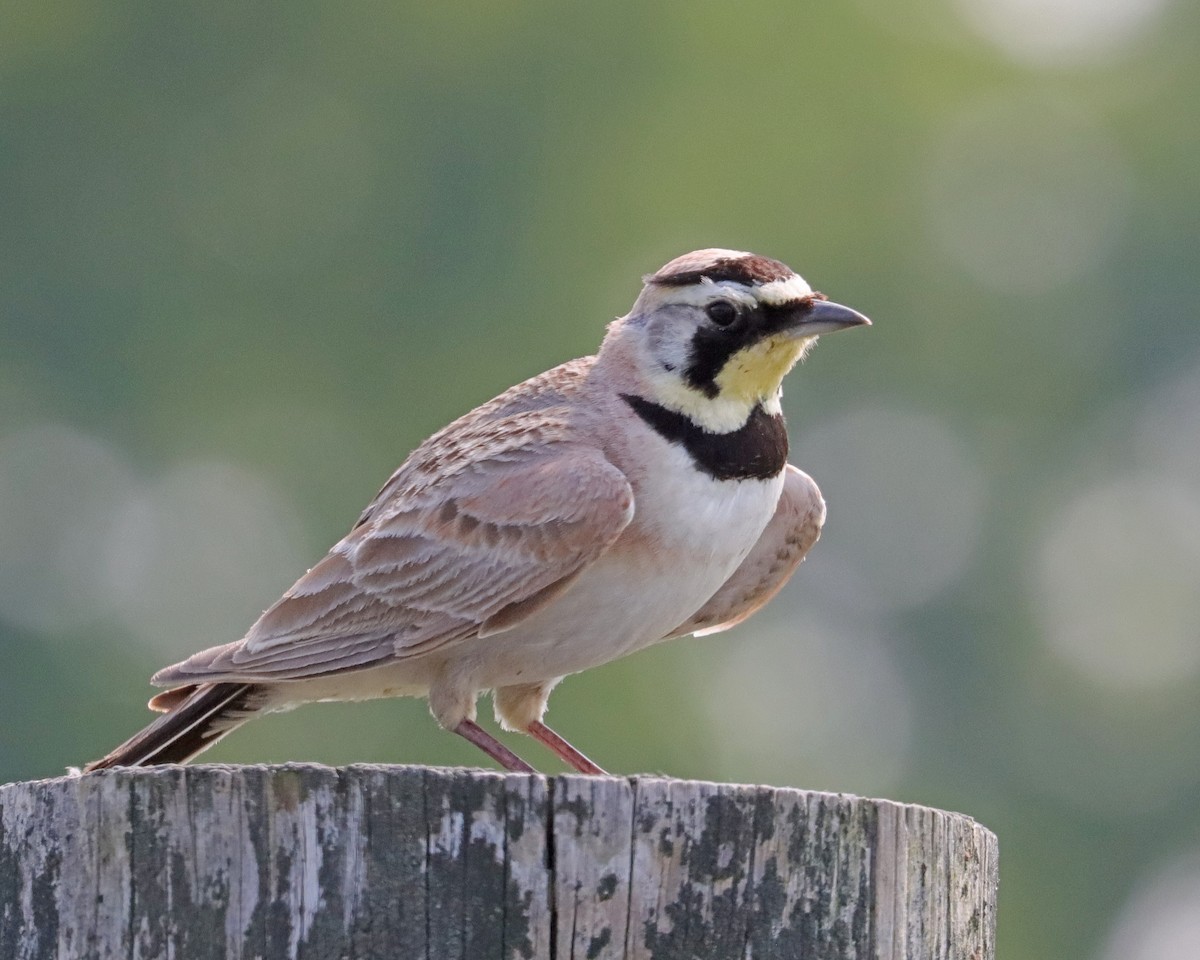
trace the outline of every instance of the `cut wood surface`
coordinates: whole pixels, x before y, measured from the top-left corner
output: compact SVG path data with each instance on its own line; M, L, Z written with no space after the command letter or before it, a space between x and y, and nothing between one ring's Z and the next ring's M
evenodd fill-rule
M730 958L884 958L993 960L997 880L997 838L967 816L888 801L794 790L653 778L542 777L475 770L393 766L196 766L107 771L0 787L0 959L45 958L420 958L562 960Z

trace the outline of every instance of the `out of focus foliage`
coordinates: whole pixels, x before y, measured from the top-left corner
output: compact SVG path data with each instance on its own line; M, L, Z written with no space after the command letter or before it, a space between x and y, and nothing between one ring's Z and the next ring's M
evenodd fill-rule
M1001 835L1001 958L1140 960L1192 957L1200 935L1200 214L1198 7L1183 0L646 3L151 4L24 0L0 8L0 781L51 775L100 753L144 722L148 674L196 648L231 640L337 537L405 453L429 432L518 379L595 348L606 320L632 303L640 275L694 246L727 245L784 258L828 294L871 315L876 327L829 339L788 383L794 460L819 479L831 506L825 538L784 596L752 623L727 635L668 645L566 682L553 699L553 722L610 768L884 795L969 811ZM419 702L314 707L255 723L210 753L211 760L477 763L472 748L437 730Z

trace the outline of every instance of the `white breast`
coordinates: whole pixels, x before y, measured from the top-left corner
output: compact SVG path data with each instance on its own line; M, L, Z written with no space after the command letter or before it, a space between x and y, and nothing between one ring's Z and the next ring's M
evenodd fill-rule
M635 484L635 518L615 545L589 568L564 596L510 631L489 637L475 649L476 655L486 653L476 678L481 688L557 677L589 668L657 642L699 609L736 569L750 551L773 514L783 487L783 475L766 480L717 481L697 471L684 450L664 442L654 453L659 460Z
M723 568L731 564L733 568L745 557L771 517L783 488L783 474L767 480L716 480L696 469L689 456L680 446L664 443L655 445L655 462L635 488L635 524L643 534L659 541L666 547Z

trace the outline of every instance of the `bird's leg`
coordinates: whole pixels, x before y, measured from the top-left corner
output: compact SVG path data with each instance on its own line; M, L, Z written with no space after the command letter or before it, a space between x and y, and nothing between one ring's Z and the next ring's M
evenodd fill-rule
M481 749L505 769L512 772L536 773L535 769L520 758L511 750L472 720L463 719L452 731Z
M497 719L505 729L524 732L536 739L550 749L571 768L581 773L593 775L605 775L605 771L541 721L551 691L562 677L542 681L498 687L493 693Z
M558 734L539 720L534 720L527 727L528 734L547 746L568 765L580 773L592 775L606 775L606 772Z

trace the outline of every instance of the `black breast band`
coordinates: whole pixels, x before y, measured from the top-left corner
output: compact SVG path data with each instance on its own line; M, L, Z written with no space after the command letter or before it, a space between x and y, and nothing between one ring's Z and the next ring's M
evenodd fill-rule
M643 421L664 438L683 447L689 454L698 469L717 480L768 479L777 476L787 463L788 439L782 414L768 414L761 405L755 406L745 424L736 430L723 433L714 433L704 429L686 416L638 396L622 394L624 400Z

